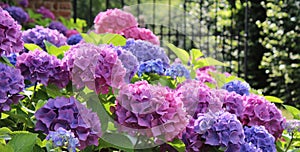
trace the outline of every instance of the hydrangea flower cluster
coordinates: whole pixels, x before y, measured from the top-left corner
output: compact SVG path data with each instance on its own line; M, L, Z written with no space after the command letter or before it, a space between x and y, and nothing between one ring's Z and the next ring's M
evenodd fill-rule
M126 74L126 70L122 64L122 62L118 59L118 55L114 48L110 46L103 46L102 45L100 54L97 60L97 65L95 70L95 74L96 92L98 93L107 94L109 91L109 87L111 87L114 89L120 89L123 84L125 83L124 78Z
M151 73L155 73L159 75L163 75L165 71L165 68L163 62L162 63L161 59L158 59L154 60L150 60L143 62L142 61L139 67L138 72L137 72L139 77L141 77L143 73L147 73L145 74Z
M206 82L215 84L216 82L216 80L208 73L210 72L214 72L216 71L215 67L211 66L207 66L205 67L204 67L197 69L196 74L196 79L201 82L205 83Z
M14 53L20 52L23 48L23 42L22 37L21 26L10 16L8 12L4 10L0 7L0 17L1 15L0 22L0 55L4 54L3 53L3 52L7 55Z
M239 81L240 80L233 80L235 81L231 81L225 84L224 85L222 88L225 89L230 92L234 91L235 92L238 94L243 95L249 95L249 93L250 87L248 83Z
M118 57L121 61L126 70L126 74L124 78L125 82L129 83L132 78L136 73L138 69L139 63L136 57L129 51L123 50L125 49L118 48L118 51L119 49L121 53L120 53Z
M60 22L58 21L52 21L48 26L49 30L50 29L56 30L65 35L67 30L68 30L67 27Z
M226 148L225 152L239 151L241 146L244 142L244 133L242 125L235 115L227 112L219 112L215 114L213 113L206 113L204 114L200 113L194 123L194 129L196 133L202 134L202 138L205 139L205 144L213 146L217 146L226 147Z
M175 79L177 77L185 77L186 79L190 79L190 73L188 69L183 65L179 63L175 63L173 64L168 68L166 69L165 74L166 75L171 77Z
M11 6L4 9L8 12L9 12L9 13L12 17L13 18L20 24L27 22L29 20L29 16L21 7Z
M160 47L149 42L143 41L141 40L127 39L126 44L127 45L123 46L123 49L127 50L133 53L137 58L139 62L144 62L153 59L160 59L162 60L164 64L169 64L169 59L164 50Z
M22 6L23 7L28 7L29 3L28 0L18 0L18 4Z
M69 45L73 45L77 44L83 39L81 35L79 34L73 34L75 35L71 35L67 40L67 44Z
M276 148L274 142L275 144L275 138L266 130L264 126L254 126L250 127L244 127L245 138L245 142L247 143L251 143L256 147L260 149L264 152L276 152Z
M44 41L47 41L58 47L59 47L66 44L66 37L62 34L57 31L58 30L54 30L47 28L45 28L41 26L36 26L35 28L29 29L23 32L23 36L22 37L25 43L33 43L39 46L45 51L46 51L46 47L45 46Z
M62 65L61 61L59 60L54 56L52 56L45 52L40 50L34 50L36 51L31 51L27 53L24 53L17 57L17 59L16 68L20 69L21 72L25 79L31 81L33 84L38 82L47 85L50 83L56 84L58 87L62 88L66 86L68 84L69 80L69 74L67 70L66 66Z
M126 29L133 27L137 27L138 24L135 18L132 14L126 12L119 9L108 9L108 10L104 12L100 12L95 18L94 20L94 24L95 32L98 33L119 33Z
M49 18L53 20L55 20L55 15L48 9L43 6L40 7L40 8L35 11L43 16L43 18Z
M241 119L243 115L244 107L244 100L242 96L241 95L234 92L230 92L224 91L223 98L221 99L223 103L223 106L224 110L232 114L235 114L241 121Z
M24 83L24 79L19 70L8 66L2 63L0 63L0 114L4 111L9 111L10 109L10 105L14 103L15 104L19 103L18 102L23 96L18 93L21 92L25 86Z
M188 122L182 103L174 98L173 92L165 87L158 86L154 86L150 85L147 81L139 81L133 84L128 84L124 86L120 89L119 94L116 99L116 106L111 109L115 115L120 129L122 131L134 133L139 133L147 136L148 137L154 137L155 139L169 141L181 134Z
M206 85L196 80L188 80L178 86L175 93L176 99L178 99L182 101L186 110L188 114L196 118L198 113L205 113L209 111L214 111L214 112L218 111L222 109L222 104L223 104L220 99L216 95L218 94L214 91L216 90L212 90Z
M52 131L57 131L60 127L66 130L70 130L74 133L75 137L79 139L80 146L78 148L81 150L90 145L98 145L98 139L102 134L101 129L101 125L97 114L88 109L73 97L68 98L62 97L58 97L54 99L49 99L47 103L42 107L36 111L35 116L37 120L36 126L35 130L39 130L44 132L44 133L48 134Z
M75 137L74 133L69 130L70 131L63 129L65 128L60 127L55 131L49 131L49 133L46 138L48 140L52 141L54 147L61 147L66 146L69 152L76 152L76 147L79 146L79 142L78 138Z
M156 35L155 36L151 30L145 28L133 27L122 31L120 34L124 35L127 38L132 38L136 40L142 40L147 41L151 43L156 45L160 45L160 43L159 39Z
M270 103L269 101L265 100L265 98L257 95L251 94L248 96L244 96L245 107L242 118L242 121L244 125L251 126L261 125L265 127L268 131L271 134L276 138L280 137L284 129L283 126L285 119L282 115L281 111L276 107L274 103Z
M295 120L297 119L293 120L287 120L285 124L284 125L284 129L287 130L288 133L299 132L300 132L300 120Z

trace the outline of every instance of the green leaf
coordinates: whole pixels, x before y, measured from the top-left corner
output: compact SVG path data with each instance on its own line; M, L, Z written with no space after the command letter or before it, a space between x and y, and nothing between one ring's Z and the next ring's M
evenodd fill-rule
M196 64L195 63L198 58L203 56L203 53L198 49L193 49L191 50L190 51L190 55L192 59L192 64Z
M181 141L183 140L176 139L171 142L167 144L169 144L173 147L179 152L184 152L185 150L185 144Z
M226 83L226 78L225 74L216 72L209 72L209 73L217 82L217 87L220 88Z
M6 145L1 143L0 146L0 150L3 152L14 152L14 150L10 145Z
M48 54L53 55L57 57L59 56L63 56L64 52L70 49L70 46L66 45L59 47L59 48L54 45L51 43L47 41L44 41L45 47L46 45L46 49L48 53Z
M300 117L300 110L299 110L296 108L292 106L287 105L283 105L294 117L294 119L298 119L299 121Z
M15 135L14 135L10 141L8 143L14 150L14 152L32 152L34 146L36 142L37 134L29 133L20 133Z
M0 127L0 139L9 140L11 139L10 133L11 135L12 131L8 128L6 127L2 127L1 129Z
M274 103L284 103L281 99L273 96L264 96L266 100L267 100Z
M81 33L81 35L85 42L90 43L96 44L97 42L91 37L87 34L83 33Z
M103 43L106 44L113 44L115 46L122 46L126 45L126 39L122 36L118 34L114 34L108 33L104 35L103 38Z
M42 48L35 44L29 43L25 43L24 46L27 50L31 51L35 51L36 49L40 50L44 50Z
M107 146L103 148L109 147L113 147L118 149L123 150L127 152L133 151L134 146L130 139L128 137L118 133L105 133L101 138L103 144L104 147L104 145ZM102 145L101 143L98 145Z
M167 46L171 49L171 52L172 50L181 61L183 64L187 65L189 61L189 57L190 58L188 53L186 53L188 52L184 50L177 47L170 43L166 42L165 42Z
M35 111L36 111L41 108L41 107L47 103L47 100L38 100L38 101L35 107Z
M8 58L4 56L0 56L0 62L12 67L13 67L15 66L11 64Z
M50 84L46 87L46 91L48 95L49 96L53 98L57 97L58 96L63 96L63 95L60 91L60 90L56 85Z
M210 57L208 57L206 58L201 59L196 62L195 67L200 68L206 66L218 66L216 65L222 66L226 66L228 65L217 60Z

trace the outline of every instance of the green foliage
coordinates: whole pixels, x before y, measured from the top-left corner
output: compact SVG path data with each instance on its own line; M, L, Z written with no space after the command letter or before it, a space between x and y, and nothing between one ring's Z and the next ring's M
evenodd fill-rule
M42 18L44 17L40 14L36 13L31 9L26 9L26 10L29 15L29 16L34 22L26 24L25 27L25 29L33 28L37 25L44 26L44 27L48 26L51 22L51 19L47 18Z
M87 24L85 20L78 18L76 19L76 23L75 23L73 18L67 19L65 18L60 16L59 19L68 29L75 29L79 32L82 33L85 27L86 29L87 25Z
M115 46L124 46L126 43L126 39L122 36L118 34L113 34L109 33L105 34L97 34L93 32L91 32L88 34L83 33L81 34L86 43L92 43L96 45L103 44L113 44Z
M27 50L31 51L35 51L36 49L40 50L44 50L38 46L38 45L30 43L25 43L24 46Z
M47 41L44 41L45 46L48 53L48 54L53 55L61 59L62 57L63 59L64 52L65 52L70 49L70 46L69 45L65 45L63 46L57 47L51 43Z

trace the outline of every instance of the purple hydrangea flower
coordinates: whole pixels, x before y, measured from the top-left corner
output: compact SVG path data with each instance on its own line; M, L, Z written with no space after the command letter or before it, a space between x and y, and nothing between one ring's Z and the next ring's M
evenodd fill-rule
M2 2L0 2L0 6L3 10L4 9L10 6L9 5L9 4Z
M201 137L205 140L205 144L213 146L217 146L226 147L226 148L225 152L239 151L240 150L240 146L244 143L244 133L242 125L235 115L227 112L219 112L215 113L204 113L206 114L199 113L197 118L194 123L194 127L195 131L196 132L202 135Z
M242 96L241 95L234 92L230 92L224 91L223 94L224 95L222 99L223 105L224 110L230 113L235 114L240 120L243 114L244 108L244 100Z
M217 95L218 94L216 90L212 90L207 86L203 83L200 82L196 80L188 80L178 86L176 90L175 95L178 99L182 101L189 115L190 115L195 118L196 118L198 113L205 113L209 111L213 111L216 112L222 110L222 104L223 104Z
M118 57L121 61L123 65L126 69L126 74L124 78L125 82L129 83L132 78L137 72L139 64L139 63L136 57L129 51L123 50L125 49L118 48L118 49L120 52Z
M175 79L177 77L185 77L186 79L190 79L190 73L185 66L179 63L174 63L176 64L172 64L171 67L167 68L165 72L166 75L171 77Z
M264 152L276 152L275 142L275 138L266 130L264 126L254 126L250 127L244 127L245 138L245 142L248 143L252 143L255 147L259 148Z
M68 83L69 81L69 77L67 69L64 65L63 66L60 60L59 60L54 56L52 56L45 52L40 50L34 50L36 51L31 51L27 53L24 53L17 57L17 59L16 68L20 69L22 74L24 78L32 82L33 84L37 82L47 85L50 83L56 84L57 86L61 88L65 87Z
M256 146L251 143L251 142L249 143L244 143L241 147L240 152L263 152L262 149L255 147Z
M6 12L7 10L11 16L20 24L27 22L29 18L29 15L20 7L13 6L5 8Z
M150 60L143 62L142 61L139 67L138 72L137 72L139 77L141 77L143 73L155 73L161 75L163 75L165 70L163 62L162 63L161 59L158 59L154 60Z
M139 81L133 84L128 84L124 86L120 89L119 93L116 99L116 106L112 108L112 112L115 114L118 125L119 130L131 133L139 133L148 137L153 137L159 140L170 141L179 135L180 136L188 122L185 111L182 106L182 102L175 99L173 92L165 87L158 86L154 86L150 85L147 81Z
M83 39L81 35L79 34L75 34L71 36L67 39L67 44L69 45L73 45L77 44Z
M25 86L24 83L24 79L19 70L8 66L2 63L0 63L0 114L4 111L9 111L10 109L10 105L13 104L17 104L18 102L23 96L18 93L21 92Z
M33 43L39 46L45 51L46 51L46 47L45 46L44 41L47 41L58 47L65 45L66 45L66 37L62 34L57 31L58 30L54 30L47 28L45 28L41 26L36 26L35 28L31 29L29 29L23 32L23 36L22 37L25 43Z
M244 96L245 107L242 118L242 121L244 125L251 126L261 125L265 127L268 131L271 134L276 138L280 137L284 129L283 126L285 119L282 115L281 111L277 108L275 104L268 101L263 97L257 95L251 94L248 96Z
M53 144L54 147L60 147L65 146L67 147L69 152L76 152L76 147L79 146L79 142L78 138L75 137L74 133L69 130L65 130L65 129L60 127L55 131L49 131L49 133L46 138L47 140L51 140Z
M23 7L28 7L29 3L28 0L19 0L18 3L20 5Z
M169 59L168 57L162 48L149 42L140 40L128 39L125 46L123 46L123 49L127 50L133 53L137 58L139 62L144 62L153 59L161 59L164 64L169 64Z
M230 92L234 91L235 92L238 94L243 95L249 95L249 93L250 87L248 83L239 81L240 80L236 80L229 82L225 84L222 88L225 89Z
M201 82L204 83L206 82L216 84L216 80L208 73L211 72L216 72L216 71L215 67L211 66L208 66L204 67L197 69L196 74L196 79Z
M36 10L36 12L44 16L42 17L44 18L49 18L53 20L55 20L55 15L48 9L43 6L40 7L40 8Z
M36 111L35 116L37 120L35 130L39 130L44 132L44 133L48 134L52 131L58 131L59 128L62 128L66 130L71 130L74 134L76 138L78 138L80 146L78 148L81 150L90 145L94 145L98 146L98 139L102 134L100 121L97 114L88 109L73 97L68 98L62 97L58 97L54 99L49 99L47 103L42 107Z
M48 28L51 29L56 30L65 35L67 30L68 30L66 26L60 22L58 21L53 21L49 24Z
M300 132L300 120L293 119L295 120L287 120L285 124L284 122L284 129L287 130L288 133L299 132Z
M0 22L0 55L4 54L3 53L3 52L7 55L11 54L12 53L17 53L23 50L23 43L22 37L21 26L10 16L8 12L4 10L0 7L0 17L1 15Z

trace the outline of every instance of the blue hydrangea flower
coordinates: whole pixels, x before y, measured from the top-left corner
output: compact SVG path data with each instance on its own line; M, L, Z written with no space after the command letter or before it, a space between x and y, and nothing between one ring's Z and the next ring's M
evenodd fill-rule
M284 125L284 129L287 130L288 133L299 132L300 132L300 120L293 119L295 120L287 120L285 124Z
M234 91L235 92L238 94L243 95L249 95L249 93L250 87L248 83L239 81L240 80L235 80L230 82L229 82L225 84L222 88L223 89L224 89L230 92Z
M70 45L74 45L78 43L82 40L82 36L79 34L75 34L71 36L67 39L67 44Z
M151 60L144 62L141 63L139 67L138 72L137 72L139 77L141 77L143 73L156 73L160 75L163 75L165 70L164 69L164 65L162 61L160 60L162 59L157 59L155 60Z
M175 79L177 77L184 77L188 79L190 78L190 73L185 67L185 66L179 63L174 63L176 64L172 64L171 67L167 68L165 72L165 75L170 76Z
M13 6L5 8L6 11L20 24L27 22L29 18L29 15L20 7Z
M276 152L275 142L275 138L266 130L264 126L254 126L250 127L244 127L245 138L245 142L250 143L252 143L255 147L259 148L264 152Z
M65 129L61 127L54 131L50 131L46 138L47 140L51 140L53 144L54 147L60 147L65 146L67 147L69 152L76 152L76 147L79 146L79 142L78 138L75 137L74 133L69 130L70 131L65 130Z
M251 142L249 143L244 143L241 147L240 152L263 152L262 149L255 147L256 146L251 143Z
M6 56L8 60L9 60L11 64L15 66L17 61L17 56L19 55L15 53L11 53L11 54Z
M65 35L67 30L68 30L66 26L60 22L58 21L53 21L49 24L48 28L51 29L56 30Z
M164 50L160 47L149 42L140 40L129 39L126 41L126 45L122 47L124 49L133 53L133 55L135 55L140 63L143 62L150 60L159 59L165 64L169 64L169 59Z

